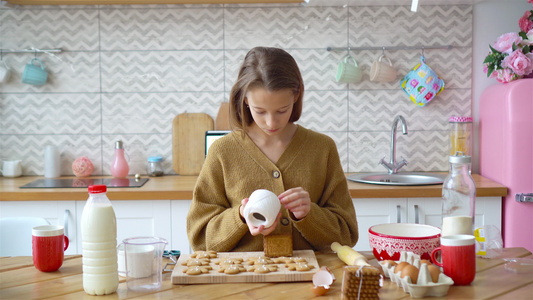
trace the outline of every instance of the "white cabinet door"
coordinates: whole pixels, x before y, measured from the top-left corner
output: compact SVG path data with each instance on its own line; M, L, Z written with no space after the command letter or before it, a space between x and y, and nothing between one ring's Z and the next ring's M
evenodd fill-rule
M435 226L440 228L441 224L442 209L441 204L440 198L409 198L407 202L407 218L406 223L410 223L425 224Z
M192 200L171 200L172 220L172 249L181 251L181 253L186 254L192 253L188 239L186 225L186 219Z
M41 217L46 219L53 225L58 225L65 226L65 232L70 241L69 246L65 253L66 254L76 254L82 250L77 248L77 242L78 236L77 232L76 219L77 214L75 201L0 201L0 218L11 217ZM20 249L20 256L32 256L32 251L31 247L26 249ZM31 242L31 231L27 237Z
M168 244L165 249L170 249L171 242L171 217L170 200L123 200L119 201L111 201L117 220L117 245L121 243L125 238L147 236L155 236L163 238L167 240ZM78 232L81 232L81 215L86 201L77 201L78 215ZM78 242L79 253L81 253L81 237Z
M356 212L359 232L359 239L354 249L358 251L367 251L371 250L369 244L368 229L374 225L388 223L398 223L406 220L407 216L407 198L394 198L390 199L386 198L358 198L353 200Z

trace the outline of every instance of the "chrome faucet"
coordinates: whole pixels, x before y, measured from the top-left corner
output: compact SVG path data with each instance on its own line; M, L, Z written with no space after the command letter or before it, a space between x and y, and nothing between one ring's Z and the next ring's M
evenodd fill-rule
M383 165L387 169L389 174L393 174L397 173L399 169L406 165L407 165L407 161L402 157L401 161L397 163L395 155L396 155L396 132L398 123L400 122L402 127L402 131L403 135L408 134L407 125L405 119L400 114L394 118L391 131L391 145L390 160L389 162L385 161L384 157L380 160L379 164Z

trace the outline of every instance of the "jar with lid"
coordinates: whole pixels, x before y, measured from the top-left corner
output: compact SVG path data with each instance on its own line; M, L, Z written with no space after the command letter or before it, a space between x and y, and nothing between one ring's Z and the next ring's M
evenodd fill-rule
M147 170L147 174L152 177L161 176L165 173L163 173L162 163L163 157L161 156L150 156L149 158L148 156Z
M450 134L450 140L449 155L455 155L455 153L459 151L465 153L463 155L472 156L473 152L473 131L472 116L452 116L449 118Z
M474 181L470 174L471 162L471 157L467 156L460 152L455 153L457 154L449 157L449 164L450 162L449 173L443 182L442 197L442 236L461 234L473 235L475 211L475 207L476 189Z

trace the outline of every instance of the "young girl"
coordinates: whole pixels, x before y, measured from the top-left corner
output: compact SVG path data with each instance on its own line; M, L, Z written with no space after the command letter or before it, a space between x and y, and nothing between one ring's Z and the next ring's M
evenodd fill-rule
M328 250L333 241L353 247L358 239L358 228L353 204L334 141L326 135L314 132L294 123L301 115L304 89L303 80L294 58L282 49L257 47L247 53L230 95L230 116L234 131L214 142L211 146L195 186L193 199L187 218L188 237L193 250L212 250L220 252L235 251L263 251L263 237L272 234L292 235L293 250L311 249L318 251ZM278 195L281 205L281 211L274 224L270 228L256 227L246 223L243 212L251 193L258 189L266 189Z

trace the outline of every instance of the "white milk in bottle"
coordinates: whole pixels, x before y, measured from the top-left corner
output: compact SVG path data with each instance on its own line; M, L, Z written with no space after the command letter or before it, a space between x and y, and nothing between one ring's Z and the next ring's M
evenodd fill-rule
M82 251L83 275L83 287L86 293L92 295L102 295L114 293L117 290L119 282L118 275L116 229L116 217L110 201L106 195L107 187L104 185L93 185L88 187L89 197L83 211L81 221Z

